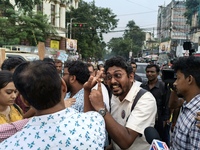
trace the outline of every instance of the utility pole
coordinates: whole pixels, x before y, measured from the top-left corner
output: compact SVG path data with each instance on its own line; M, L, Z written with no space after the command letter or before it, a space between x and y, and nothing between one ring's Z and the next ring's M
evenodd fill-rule
M161 47L162 40L163 28L162 30L163 26L163 23L162 25L163 19L163 11L164 7L162 6L163 5L159 6L159 20L158 24L159 22L158 27L160 27L156 30L158 30L159 44L159 52L162 48Z
M77 18L71 18L70 21L70 40L72 37L72 21Z

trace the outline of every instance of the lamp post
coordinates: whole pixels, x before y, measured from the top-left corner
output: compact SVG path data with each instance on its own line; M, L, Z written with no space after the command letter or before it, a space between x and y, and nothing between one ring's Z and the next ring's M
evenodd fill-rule
M67 26L67 30L66 28L67 35L66 33L67 36L67 40L68 38L68 31L70 30L68 30L70 23L68 21Z
M71 18L70 21L70 40L72 37L72 21L77 18Z

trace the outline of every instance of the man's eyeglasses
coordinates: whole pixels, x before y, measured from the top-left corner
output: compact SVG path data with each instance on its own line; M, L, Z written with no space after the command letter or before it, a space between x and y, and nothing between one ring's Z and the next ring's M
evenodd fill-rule
M109 80L111 80L114 76L115 79L119 79L123 77L121 76L124 74L118 73L114 73L113 75L109 74L106 75L106 79Z

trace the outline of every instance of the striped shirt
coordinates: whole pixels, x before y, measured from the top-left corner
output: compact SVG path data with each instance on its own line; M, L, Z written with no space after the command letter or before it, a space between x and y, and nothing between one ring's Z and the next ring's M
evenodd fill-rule
M172 145L170 150L196 150L200 149L200 130L196 125L196 124L200 124L200 122L195 120L196 113L199 112L200 112L200 94L196 96L189 102L188 103L184 102L181 113L180 114L178 119L173 133L171 143L172 141Z

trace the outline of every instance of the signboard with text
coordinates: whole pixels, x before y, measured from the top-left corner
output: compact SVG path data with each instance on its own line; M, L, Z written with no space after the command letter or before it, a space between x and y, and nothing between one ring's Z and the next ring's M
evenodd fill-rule
M59 44L60 42L56 40L51 40L50 44L50 48L59 50Z

